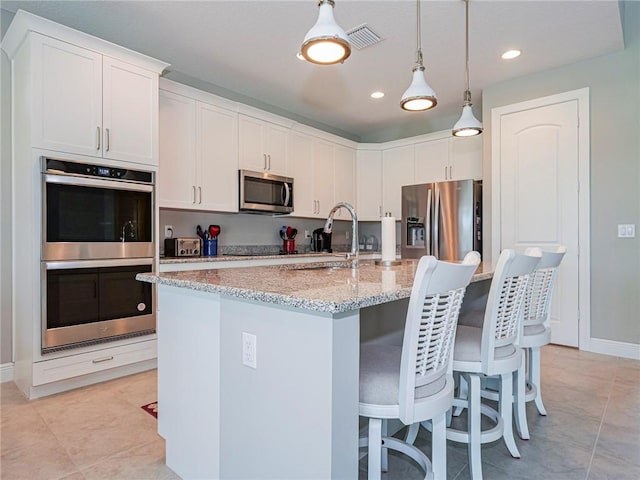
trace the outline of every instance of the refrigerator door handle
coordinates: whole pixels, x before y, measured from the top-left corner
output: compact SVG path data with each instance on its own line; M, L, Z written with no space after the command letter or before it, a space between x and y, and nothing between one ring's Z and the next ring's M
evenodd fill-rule
M435 198L435 204L433 226L433 255L439 260L439 225L440 203L440 193L439 189L436 189Z
M431 215L432 207L431 209L432 197L432 189L430 188L427 192L427 196L426 219L426 228L425 228L427 236L426 241L427 255L432 255L432 240Z

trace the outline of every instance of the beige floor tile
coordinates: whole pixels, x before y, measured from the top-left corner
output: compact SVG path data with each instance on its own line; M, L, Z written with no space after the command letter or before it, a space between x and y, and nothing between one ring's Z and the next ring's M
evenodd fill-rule
M79 471L78 469L64 449L56 441L52 435L43 437L37 442L17 448L10 448L3 452L0 459L0 478L8 480L54 480Z

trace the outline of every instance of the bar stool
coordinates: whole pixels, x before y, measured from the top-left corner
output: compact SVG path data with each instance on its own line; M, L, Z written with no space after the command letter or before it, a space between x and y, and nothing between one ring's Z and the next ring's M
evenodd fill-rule
M524 355L522 369L526 369L526 375L518 375L516 402L516 428L521 439L530 439L526 415L526 402L534 401L540 415L547 415L542 399L540 380L540 361L541 347L550 343L551 329L549 325L551 300L558 268L566 252L566 247L560 246L553 251L546 251L542 253L541 259L531 277L525 295L523 307L523 315L522 328L516 344L523 349ZM527 249L524 254L529 254L535 249Z
M453 360L453 371L459 375L462 387L467 386L467 392L462 388L454 401L454 406L468 409L467 431L447 428L447 439L467 444L471 477L475 479L482 479L481 445L503 438L512 457L520 458L513 434L512 420L513 410L513 374L518 372L522 362L522 350L515 345L521 323L521 309L530 275L540 260L541 254L540 250L529 252L529 255L518 254L512 250L504 250L499 257L489 291L481 328L464 325L458 325ZM481 380L494 375L498 378L499 401L499 412L481 402ZM492 428L481 431L481 414L489 417L495 424Z
M382 469L386 467L387 448L398 451L415 460L425 473L425 480L433 475L436 480L446 480L446 412L452 407L454 384L451 372L451 358L459 310L465 290L480 261L480 255L476 252L469 252L461 265L439 261L430 255L421 258L415 275L407 313L402 346L375 344L362 345L360 356L360 391L359 414L368 418L368 436L360 438L359 447L368 447L368 479L380 479ZM386 436L386 423L388 419L398 419L406 425L431 420L433 430L432 453L433 466L426 454L414 446L399 439Z

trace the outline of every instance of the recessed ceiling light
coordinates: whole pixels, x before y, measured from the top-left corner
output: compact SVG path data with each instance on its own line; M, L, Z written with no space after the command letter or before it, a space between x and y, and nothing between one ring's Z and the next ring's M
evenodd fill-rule
M383 98L385 94L384 93L380 91L377 91L370 94L371 98L378 99Z
M519 50L513 49L515 50L509 50L503 53L501 56L502 59L508 60L516 58L521 55L521 51Z

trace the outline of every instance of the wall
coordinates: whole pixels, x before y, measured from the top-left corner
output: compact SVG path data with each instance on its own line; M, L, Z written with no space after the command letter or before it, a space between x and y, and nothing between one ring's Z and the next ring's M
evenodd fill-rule
M491 110L496 107L586 87L590 88L591 155L590 164L591 244L591 337L640 345L640 324L637 313L640 309L640 119L638 112L640 100L640 2L620 2L626 46L625 50L564 66L544 72L515 79L485 88L483 92L484 156L484 179L491 179ZM617 224L636 223L636 239L617 239ZM490 218L485 217L485 225L490 231Z

